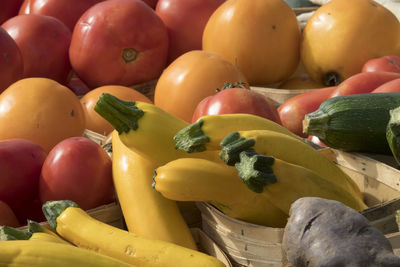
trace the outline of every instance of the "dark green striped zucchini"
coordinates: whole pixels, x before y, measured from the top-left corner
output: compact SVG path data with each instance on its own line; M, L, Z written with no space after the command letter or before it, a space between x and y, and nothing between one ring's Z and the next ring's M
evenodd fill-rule
M390 118L386 131L386 138L392 153L397 163L400 165L400 104L399 107L390 111Z
M361 94L333 97L322 103L317 111L307 114L303 122L303 132L307 134L316 136L329 147L350 151L392 154L386 138L386 130L390 117L389 111L400 106L400 92L395 93Z

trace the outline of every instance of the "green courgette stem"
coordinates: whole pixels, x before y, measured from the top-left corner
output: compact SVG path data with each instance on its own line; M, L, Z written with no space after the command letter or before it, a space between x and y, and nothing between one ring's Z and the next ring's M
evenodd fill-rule
M240 136L239 132L234 132L232 133L227 135L220 143L221 147L221 152L220 150L219 156L226 164L232 166L236 163L240 161L240 157L239 156L240 152L244 151L249 149L255 145L255 140L250 138L246 139L246 138Z
M124 132L128 132L131 130L138 130L138 120L144 115L144 111L138 108L135 102L129 101L123 101L112 95L107 93L103 93L99 98L94 108L94 110L111 124L118 132L120 134Z
M28 219L27 222L28 231L32 233L41 232L45 232L45 230L43 226L39 223L35 221L31 220Z
M310 135L319 137L321 139L325 139L326 137L326 128L327 130L329 128L329 124L330 116L322 110L317 110L313 112L305 115L305 117L303 121L303 133Z
M400 107L399 107L392 110L390 110L390 118L386 131L386 138L391 151L398 165L400 165Z
M56 201L47 201L42 207L43 212L49 224L52 228L56 229L57 225L57 221L56 221L59 215L66 209L70 207L79 207L76 203L70 200L60 200Z
M240 177L249 189L257 193L262 193L266 185L272 184L277 182L277 178L273 172L272 166L274 163L275 159L272 157L261 155L250 149L240 153L240 162L235 163L235 167L238 172L239 177Z
M32 235L32 233L17 229L12 227L6 226L0 226L0 241L19 240L29 240Z
M174 136L174 140L176 144L175 148L183 150L189 153L197 152L201 152L206 150L206 143L210 142L210 138L204 134L202 130L202 126L204 122L201 118L195 122L182 129Z
M399 136L400 134L400 105L399 107L394 109L390 111L390 115L389 126L391 130L394 135Z

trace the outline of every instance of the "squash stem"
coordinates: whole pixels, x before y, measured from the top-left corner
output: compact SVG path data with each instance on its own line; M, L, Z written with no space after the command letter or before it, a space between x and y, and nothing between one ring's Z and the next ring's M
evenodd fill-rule
M94 110L110 123L118 132L120 134L124 132L128 132L131 130L138 130L138 120L144 115L144 111L138 108L135 102L131 101L123 101L112 95L107 93L103 93L99 98L94 108Z
M252 149L248 149L250 150L242 151L239 155L241 160L235 164L235 168L237 169L239 177L240 177L248 188L253 191L257 193L262 193L266 185L272 184L277 182L277 178L273 172L272 166L274 163L275 159L272 157L261 155L257 153Z
M202 126L204 122L201 118L199 120L182 129L174 136L174 140L176 144L175 148L183 150L189 153L197 152L201 152L206 150L206 143L210 142L210 138L204 134L202 130Z
M65 210L70 207L79 207L76 203L70 200L61 200L57 201L47 201L42 207L43 212L49 224L52 228L56 229L57 225L57 221L56 221L59 215Z
M221 142L220 144L222 148L219 154L219 157L228 165L232 166L236 163L240 161L240 157L239 156L240 152L244 151L249 149L255 145L255 140L250 138L246 139L246 138L240 136L239 132L233 132L225 137Z
M305 117L302 123L303 123L303 133L310 135L317 136L319 139L323 140L327 137L326 136L325 132L328 127L329 120L330 118L328 114L321 110L316 110L316 111L305 115Z
M44 227L39 223L35 221L31 220L28 219L27 221L28 231L32 233L41 232L45 232Z
M32 235L32 233L17 229L12 227L6 226L0 226L0 241L19 240L29 240Z

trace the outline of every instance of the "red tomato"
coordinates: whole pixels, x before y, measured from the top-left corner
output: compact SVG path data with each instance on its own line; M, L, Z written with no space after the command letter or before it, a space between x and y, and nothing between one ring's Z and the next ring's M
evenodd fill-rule
M225 0L159 0L156 7L156 12L160 17L168 28L169 40L168 62L171 62L179 56L191 50L200 50L202 47L202 37L205 26L210 16Z
M332 93L330 97L340 96L343 95L360 94L369 93L375 89L379 86L387 82L395 79L400 78L400 73L388 72L361 72L350 77L337 86L337 89Z
M157 4L158 0L142 0L152 8L155 9L155 8Z
M66 25L70 30L72 32L76 23L82 14L90 7L104 0L25 0L22 5L19 11L19 14L32 14L45 15L54 17L58 19Z
M129 86L158 78L166 65L168 46L168 35L167 30L163 22L151 8L141 0L106 0L88 9L78 21L73 32L70 50L70 57L73 68L77 75L91 88L99 87L103 85L120 85Z
M8 204L3 201L0 200L0 225L5 225L11 227L19 227L20 225L18 220L15 214Z
M328 99L329 97L336 88L337 87L329 87L325 88L317 89L309 91L293 97L284 102L278 109L279 116L283 126L294 133L300 136L304 137L308 136L303 133L303 127L302 123L306 114L310 113L318 109L321 103Z
M57 144L49 153L43 165L39 185L39 191L40 199L43 203L50 200L61 200L66 199L74 201L81 207L86 210L105 204L112 203L114 193L112 175L112 164L111 159L102 147L90 139L83 137L72 137L64 140Z
M64 84L71 69L68 54L68 50L71 39L71 32L62 22L55 18L41 15L30 14L28 15L18 15L6 21L2 26L7 31L17 44L22 54L24 69L24 77L43 77L52 79Z
M15 16L17 15L21 5L23 2L23 0L1 0L0 17L0 24L1 24L10 18Z
M385 93L396 92L400 92L400 78L398 78L393 80L392 80L381 85L372 91L371 93Z
M197 106L192 117L192 123L202 116L207 115L229 114L238 113L246 113L260 116L280 124L281 122L278 114L277 109L273 103L261 94L251 90L242 88L230 88L219 91L217 94L204 98Z
M37 199L26 201L13 208L15 214L16 214L17 218L22 225L26 225L27 221L27 219L33 220L39 222L45 221L46 219L43 213L42 209L42 205L38 195Z
M13 83L22 78L23 72L23 61L21 53L16 43L11 37L4 29L0 27L0 55L7 55L5 56L0 56L0 93Z
M31 141L20 139L12 139L0 141L0 199L8 204L14 211L21 222L26 221L27 215L30 211L26 209L20 209L21 205L31 202L38 197L38 188L41 169L46 157L45 151L37 144Z
M378 71L393 72L400 73L400 57L398 56L385 56L381 57L368 60L363 66L362 68L362 72L373 72Z
M313 143L314 143L320 146L325 147L326 147L326 145L320 141L320 139L316 136L308 136L308 138L307 139Z

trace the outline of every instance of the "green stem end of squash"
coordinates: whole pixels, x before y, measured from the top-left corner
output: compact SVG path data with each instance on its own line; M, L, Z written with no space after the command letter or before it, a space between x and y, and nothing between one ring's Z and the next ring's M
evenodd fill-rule
M246 139L246 138L240 136L239 132L233 132L225 137L220 143L221 147L221 152L220 150L219 156L226 164L231 166L236 165L234 164L240 161L240 159L239 154L243 151L247 150L254 146L255 142L255 140L250 138Z
M94 110L111 124L118 132L120 134L124 132L128 132L131 130L138 130L138 120L144 115L144 111L140 109L136 106L135 102L129 101L123 101L112 95L107 93L103 93L99 98L94 108Z
M56 201L48 201L42 206L42 210L49 224L52 228L56 229L57 225L57 221L56 221L59 215L65 210L70 207L79 207L76 203L70 200L60 200Z
M235 168L237 169L239 176L243 181L249 189L257 193L262 193L266 185L272 184L277 182L277 178L273 172L272 166L274 163L275 159L272 157L261 155L257 153L252 149L250 149L239 153L240 161L235 164Z
M204 134L202 130L202 126L204 122L201 118L199 120L182 129L174 136L174 140L176 144L175 148L183 150L189 153L197 152L201 152L206 150L206 143L210 142L210 138Z
M17 229L12 227L6 226L0 226L0 241L20 240L29 240L32 235L32 233Z
M32 233L41 232L45 232L45 230L43 226L39 223L35 221L31 220L28 219L27 222L28 231Z
M329 115L324 112L321 110L317 110L313 112L305 115L305 117L302 123L303 125L303 133L309 135L316 136L322 141L326 140L326 135L325 133L328 128L329 119L330 119Z

